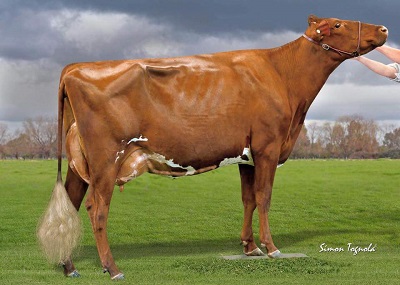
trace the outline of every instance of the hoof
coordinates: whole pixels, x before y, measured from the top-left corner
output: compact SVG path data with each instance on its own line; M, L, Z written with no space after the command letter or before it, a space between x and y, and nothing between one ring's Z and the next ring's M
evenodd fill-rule
M113 277L111 277L111 280L115 281L124 280L125 278L123 273L120 273L118 274Z
M243 253L247 256L263 256L265 255L258 247L253 250L254 251L249 252L245 253L247 252Z
M273 251L275 252L269 253L268 252L268 257L273 258L280 258L282 255L280 251L278 250Z
M82 277L81 276L75 269L74 271L68 274L67 277L74 278Z

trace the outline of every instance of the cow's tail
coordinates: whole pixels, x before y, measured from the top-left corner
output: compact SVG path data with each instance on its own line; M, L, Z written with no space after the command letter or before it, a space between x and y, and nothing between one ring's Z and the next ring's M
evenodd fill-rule
M38 225L37 234L40 244L48 260L53 263L62 264L70 258L74 250L78 245L81 235L82 227L80 218L76 209L73 205L63 184L61 171L62 159L62 133L65 91L64 81L62 76L59 90L58 99L58 167L57 180L53 190L51 198L47 208Z

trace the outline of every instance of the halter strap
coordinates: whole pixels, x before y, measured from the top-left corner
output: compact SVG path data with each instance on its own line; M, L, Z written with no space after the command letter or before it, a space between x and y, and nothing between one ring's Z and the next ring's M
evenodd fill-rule
M358 40L357 49L353 52L349 52L341 50L337 48L335 48L325 43L320 43L316 41L309 37L305 34L302 35L304 38L313 43L321 46L324 50L329 51L327 50L332 50L336 52L342 56L344 54L348 55L352 57L356 57L360 56L360 52L361 32L361 23L362 22L358 21Z

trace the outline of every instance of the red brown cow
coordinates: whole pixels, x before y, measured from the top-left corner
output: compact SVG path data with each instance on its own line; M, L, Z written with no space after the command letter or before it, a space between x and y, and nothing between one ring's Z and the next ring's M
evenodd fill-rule
M238 163L240 171L244 217L241 239L246 255L264 255L253 238L252 221L253 212L257 207L260 221L260 243L270 258L280 257L280 252L272 240L268 218L272 189L276 168L287 160L301 129L308 109L329 76L340 63L349 58L369 52L386 41L388 32L385 27L333 18L321 19L310 15L307 29L301 37L283 46L272 49L246 50L173 58L112 61L73 64L64 68L61 76L59 92L59 122L58 179L47 211L39 227L38 236L46 252L51 260L62 263L66 276L79 276L71 260L72 249L77 244L76 231L80 225L77 212L90 185L85 206L89 214L101 262L105 272L109 272L112 279L122 279L123 275L114 262L110 249L106 231L110 203L115 183L120 186L145 172L171 176L188 176L212 170L224 165ZM61 176L62 127L66 131L66 145L68 161L68 170L64 189Z

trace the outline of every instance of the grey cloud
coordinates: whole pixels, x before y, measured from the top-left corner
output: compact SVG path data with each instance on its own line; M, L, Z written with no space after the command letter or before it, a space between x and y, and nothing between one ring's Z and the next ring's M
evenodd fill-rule
M53 115L57 109L57 95L58 79L60 72L59 66L46 60L39 61L27 61L9 62L1 61L0 70L0 120L20 121L29 118L41 115Z
M36 12L28 10L17 10L12 13L4 14L0 18L0 37L3 41L0 41L0 57L4 58L29 60L48 57L52 55L58 44L58 34L53 31L49 26L49 17L51 13L48 11L44 11Z

